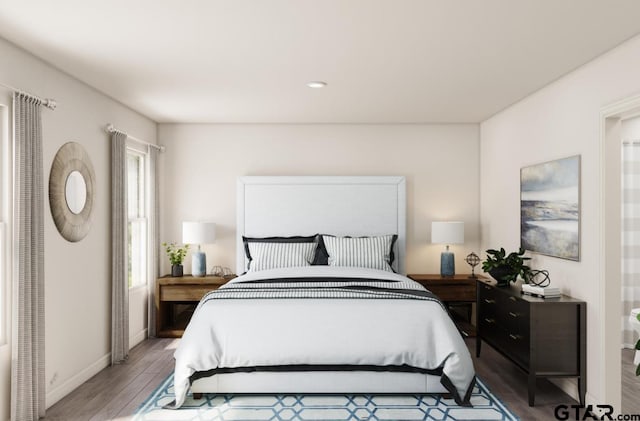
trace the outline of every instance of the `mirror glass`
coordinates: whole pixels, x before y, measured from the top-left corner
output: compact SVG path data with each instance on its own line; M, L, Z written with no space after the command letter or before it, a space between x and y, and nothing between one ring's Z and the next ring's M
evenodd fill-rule
M81 173L78 170L70 172L66 180L65 189L65 197L67 205L70 211L75 214L79 214L83 210L86 203L87 195L87 188L85 180Z

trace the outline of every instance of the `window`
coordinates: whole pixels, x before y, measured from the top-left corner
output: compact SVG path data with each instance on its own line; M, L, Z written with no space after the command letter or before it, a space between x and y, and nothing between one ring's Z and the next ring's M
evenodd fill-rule
M128 219L128 283L130 288L147 284L147 246L148 242L147 233L148 220L147 215L146 197L147 192L146 153L141 152L133 148L128 148L127 153L127 176L128 180L127 193Z

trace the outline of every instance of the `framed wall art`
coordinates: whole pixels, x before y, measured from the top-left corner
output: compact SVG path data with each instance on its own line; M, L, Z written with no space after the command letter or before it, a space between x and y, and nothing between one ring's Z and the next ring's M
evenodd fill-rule
M526 250L550 256L576 261L580 261L580 155L570 157L521 168L521 246Z

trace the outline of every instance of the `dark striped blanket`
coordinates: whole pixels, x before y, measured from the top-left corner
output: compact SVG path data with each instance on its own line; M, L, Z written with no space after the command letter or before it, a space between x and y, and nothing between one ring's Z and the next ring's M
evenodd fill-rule
M207 293L200 302L199 307L210 300L223 299L389 299L422 300L437 302L446 310L444 306L437 297L417 283L409 279L405 281L389 281L370 279L344 278L322 278L306 277L301 278L266 279L260 280L227 283L217 290Z

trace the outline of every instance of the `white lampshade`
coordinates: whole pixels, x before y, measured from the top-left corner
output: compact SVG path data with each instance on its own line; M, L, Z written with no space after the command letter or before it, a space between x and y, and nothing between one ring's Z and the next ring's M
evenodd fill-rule
M443 244L447 245L456 244L464 244L464 222L437 222L433 221L431 228L431 242L437 244Z
M183 234L182 240L184 244L210 244L215 243L216 236L215 223L209 222L183 222L182 232Z

